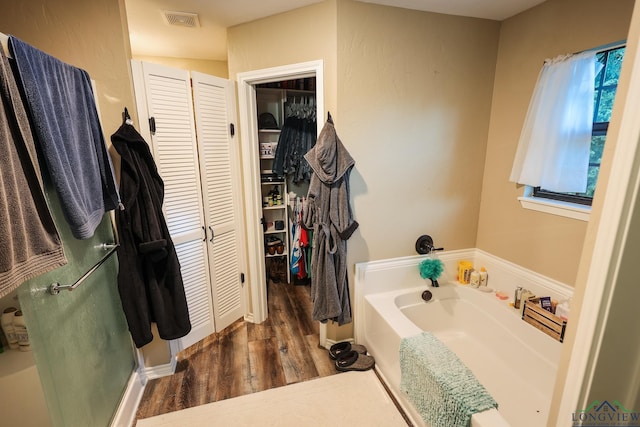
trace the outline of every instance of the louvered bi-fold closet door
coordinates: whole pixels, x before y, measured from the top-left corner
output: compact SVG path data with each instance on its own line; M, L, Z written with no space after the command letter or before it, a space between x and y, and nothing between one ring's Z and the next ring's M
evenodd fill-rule
M241 256L240 249L241 233L239 157L237 142L230 130L230 124L235 122L235 107L233 85L230 81L201 73L191 72L198 140L204 208L208 232L208 247L216 332L220 331L244 315L240 264Z
M184 349L214 332L214 323L206 239L204 231L205 222L202 204L201 185L193 107L190 72L143 62L142 67L144 77L145 91L149 117L154 118L156 131L152 133L152 145L155 161L165 185L164 211L169 230L175 245L181 268L192 327L192 331L180 340L179 347Z

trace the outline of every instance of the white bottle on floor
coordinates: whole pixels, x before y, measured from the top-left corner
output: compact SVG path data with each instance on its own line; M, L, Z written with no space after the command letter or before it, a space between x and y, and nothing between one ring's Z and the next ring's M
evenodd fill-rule
M17 337L16 337L14 325L13 326L14 313L17 312L17 308L13 307L9 307L4 310L2 315L0 321L1 326L9 345L9 349L18 349L19 347Z
M27 331L26 325L22 311L19 310L14 313L14 317L13 324L15 330L15 334L18 342L19 350L22 351L31 351L30 343Z

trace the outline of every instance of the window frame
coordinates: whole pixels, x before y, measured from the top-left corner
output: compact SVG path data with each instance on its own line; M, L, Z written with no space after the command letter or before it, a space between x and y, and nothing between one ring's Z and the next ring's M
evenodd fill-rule
M551 203L555 201L564 204L572 204L590 207L592 205L593 197L573 194L554 192L542 189L539 187L532 187L526 186L529 188L525 192L524 198L536 198L541 201L545 200ZM593 122L592 137L607 135L610 121L606 122ZM626 48L626 41L594 49L596 54L607 53L622 48ZM603 70L600 84L598 86L600 93L605 89L611 87L611 85L604 85L604 80L606 76L606 68L609 59L607 56L607 61ZM594 110L594 116L598 114L601 96L598 96ZM601 164L589 163L589 166L599 166ZM616 96L617 92L618 83L616 84ZM620 76L618 74L618 82Z

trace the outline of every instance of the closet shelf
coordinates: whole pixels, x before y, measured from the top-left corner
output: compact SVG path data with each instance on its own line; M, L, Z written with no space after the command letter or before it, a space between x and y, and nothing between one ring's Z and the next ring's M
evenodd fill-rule
M263 207L263 210L275 210L287 208L286 207L285 203L280 205L269 206Z
M281 133L281 130L279 129L259 129L258 132L263 133Z
M265 254L265 258L270 258L283 257L288 256L288 252L286 251L282 252L284 253L279 254L277 253L272 255L268 254Z
M285 229L279 230L273 229L269 229L263 233L266 235L267 234L284 234L288 231Z

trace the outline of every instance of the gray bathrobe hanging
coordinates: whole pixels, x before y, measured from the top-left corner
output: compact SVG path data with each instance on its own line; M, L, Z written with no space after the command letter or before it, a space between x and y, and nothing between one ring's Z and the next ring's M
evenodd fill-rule
M330 114L314 147L304 156L314 172L311 178L303 220L306 227L314 229L314 248L312 254L312 267L311 296L313 303L312 319L324 322L331 320L336 321L341 325L352 321L347 272L347 241L359 225L353 218L349 202L349 176L355 162L347 151L338 137Z

